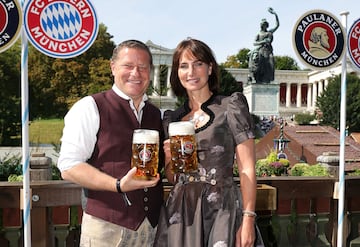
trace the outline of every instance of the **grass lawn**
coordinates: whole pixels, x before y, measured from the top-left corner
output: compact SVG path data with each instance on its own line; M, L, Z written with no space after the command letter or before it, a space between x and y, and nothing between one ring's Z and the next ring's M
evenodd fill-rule
M60 144L60 140L62 133L63 128L64 126L63 119L49 119L45 120L37 120L31 121L29 128L29 140L31 144Z

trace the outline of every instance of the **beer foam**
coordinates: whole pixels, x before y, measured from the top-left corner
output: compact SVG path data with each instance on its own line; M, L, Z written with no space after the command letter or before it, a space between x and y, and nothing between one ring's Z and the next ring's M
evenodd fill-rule
M171 122L169 125L169 136L182 135L194 135L195 133L195 129L193 123L189 121L182 121L178 122Z
M158 144L159 142L159 133L157 130L141 129L135 129L133 135L133 143L138 144L148 143L151 144Z

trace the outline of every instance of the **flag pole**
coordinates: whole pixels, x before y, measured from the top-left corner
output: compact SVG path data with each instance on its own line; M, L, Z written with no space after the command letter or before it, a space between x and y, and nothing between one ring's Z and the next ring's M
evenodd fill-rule
M341 85L341 92L340 96L341 100L340 105L340 155L339 160L340 158L339 165L339 186L338 191L339 195L338 204L338 219L337 240L337 246L339 247L343 246L343 230L344 212L345 180L344 170L345 164L345 150L346 112L346 62L347 64L346 53L347 49L345 49L345 53L342 59ZM342 17L342 26L343 24L345 34L347 33L347 17L350 12L341 12L340 14ZM347 36L345 35L345 45L347 45Z
M21 96L21 110L22 132L22 156L23 180L22 207L23 211L24 245L26 247L31 247L31 228L30 199L31 195L30 190L30 186L29 165L30 161L29 142L29 103L28 96L29 92L28 87L28 42L27 37L25 31L24 24L21 31ZM26 2L26 0L21 0L22 11L23 10Z

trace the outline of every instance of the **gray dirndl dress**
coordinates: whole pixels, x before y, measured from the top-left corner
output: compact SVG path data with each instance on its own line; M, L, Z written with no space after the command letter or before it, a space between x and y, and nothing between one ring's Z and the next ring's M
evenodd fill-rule
M250 138L254 138L254 127L252 119L249 113L246 99L242 93L235 93L230 96L213 96L200 107L211 117L206 125L196 130L197 147L199 166L199 172L195 174L178 174L177 182L170 193L167 201L162 210L159 221L154 246L185 247L201 247L205 246L226 247L231 247L235 245L235 236L242 220L242 202L240 190L233 180L233 169L235 150L236 145ZM174 111L166 111L164 115L164 126L166 133L169 122L179 121L190 112L187 101L183 106Z

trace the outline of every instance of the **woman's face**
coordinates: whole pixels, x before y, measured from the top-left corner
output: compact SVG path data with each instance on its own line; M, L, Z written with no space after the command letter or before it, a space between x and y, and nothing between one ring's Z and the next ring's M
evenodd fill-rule
M260 26L261 28L261 30L267 30L267 29L269 25L267 22L261 22Z
M188 91L193 91L200 90L205 87L208 88L208 79L211 74L212 70L212 66L205 63L196 58L190 51L185 51L180 58L178 72L178 76L180 80L183 87Z

